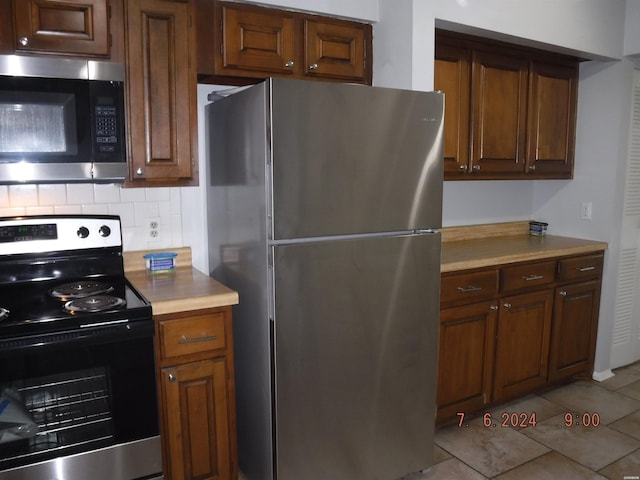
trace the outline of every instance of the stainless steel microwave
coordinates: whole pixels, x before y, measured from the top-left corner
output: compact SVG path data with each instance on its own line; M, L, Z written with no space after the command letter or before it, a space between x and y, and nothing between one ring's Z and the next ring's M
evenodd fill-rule
M0 55L0 184L29 183L69 183L80 182L115 183L124 181L127 174L124 116L124 66L118 63L8 55Z

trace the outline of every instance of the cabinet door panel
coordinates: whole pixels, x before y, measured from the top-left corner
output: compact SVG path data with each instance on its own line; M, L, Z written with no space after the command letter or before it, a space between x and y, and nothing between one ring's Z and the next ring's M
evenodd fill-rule
M561 174L569 178L572 172L574 155L576 111L577 95L577 68L533 62L531 68L531 81L529 105L529 151L527 159L527 170L537 175L552 173L556 179Z
M553 290L545 290L539 292L529 293L505 298L500 308L498 322L497 345L494 397L496 401L508 399L528 392L545 384L547 380L550 332L553 300Z
M161 382L165 405L164 411L167 428L167 443L171 453L168 457L170 479L192 479L225 480L231 478L231 472L229 444L229 414L226 359L222 357L163 369L161 373Z
M49 52L105 56L109 55L109 21L107 9L107 0L67 0L63 1L49 0L14 0L13 4L15 17L15 23L16 47L17 51L44 51Z
M524 171L524 149L526 145L526 112L528 63L526 59L484 52L474 52L473 79L473 110L474 114L472 170L484 173L520 173Z
M222 9L222 56L218 59L221 63L218 68L227 69L238 69L255 70L263 72L275 72L281 74L290 74L294 72L294 18L271 13L266 9L254 9L248 12L244 7L237 8L225 5Z
M304 36L305 40L304 61L304 71L305 75L334 78L361 80L366 76L365 61L366 32L367 25L347 25L336 23L313 20L304 20Z
M159 181L176 184L198 184L195 172L196 130L196 97L195 52L190 25L189 4L181 2L150 0L128 0L126 4L127 26L127 87L130 177L132 181Z
M465 48L446 45L436 45L436 51L434 88L445 93L445 110L444 171L447 178L466 174L468 170L469 154L470 105L471 73L471 51Z
M442 310L440 318L437 402L438 407L437 422L454 418L457 412L469 412L477 411L489 402L492 388L495 347L495 334L497 311L493 302L487 302Z
M600 284L599 280L580 284L566 286L556 289L551 346L549 374L549 380L554 381L570 377L577 374L588 374L592 373L595 351L599 310Z

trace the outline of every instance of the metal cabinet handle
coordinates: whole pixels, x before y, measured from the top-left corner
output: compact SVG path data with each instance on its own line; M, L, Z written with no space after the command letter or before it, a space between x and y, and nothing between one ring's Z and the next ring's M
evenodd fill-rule
M497 305L494 305L490 306L490 309L495 311L496 310L500 309L499 308Z
M29 39L26 37L20 37L18 41L23 46L27 46L29 42Z
M505 303L503 304L504 308L509 309L513 306L509 303Z
M470 285L466 287L457 287L457 290L462 293L473 292L482 290L482 287L472 286L474 285Z
M206 336L205 334L205 336L197 338L187 338L186 336L182 336L182 337L179 341L180 344L184 344L195 343L200 342L213 341L217 340L218 336Z
M290 68L294 66L294 61L292 60L290 60L285 63L285 67Z
M467 171L468 170L468 166L466 165L461 165L460 164L459 169L463 171Z
M596 267L594 266L585 266L581 267L576 267L576 269L580 272L585 272L595 270Z
M526 281L531 281L543 279L545 277L542 275L538 275L534 274L532 275L524 276L520 277Z
M531 165L530 167L529 165L529 170L530 172L534 172L536 171L536 167L535 165Z
M559 294L564 297L567 296L567 291L560 291Z
M138 175L142 175L143 173L143 172L142 168L138 168L136 171L137 176Z
M316 70L318 68L318 64L316 63L309 65L309 70Z
M169 374L168 376L169 382L174 383L175 383L177 379L175 375L173 374Z
M472 170L477 172L481 170L481 166L479 165L473 165Z

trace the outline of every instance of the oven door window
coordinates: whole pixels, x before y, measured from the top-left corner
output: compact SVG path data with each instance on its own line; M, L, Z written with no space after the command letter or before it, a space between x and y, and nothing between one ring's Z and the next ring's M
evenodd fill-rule
M90 96L88 82L79 80L71 80L28 78L14 78L0 77L0 161L11 162L25 161L39 163L79 163L91 157L91 121L89 117L89 108Z
M148 337L81 347L48 349L42 352L36 347L29 351L0 356L0 394L12 403L18 399L11 407L22 408L27 417L20 416L11 418L0 412L0 470L33 463L40 461L159 435L152 336ZM20 421L26 426L21 430Z

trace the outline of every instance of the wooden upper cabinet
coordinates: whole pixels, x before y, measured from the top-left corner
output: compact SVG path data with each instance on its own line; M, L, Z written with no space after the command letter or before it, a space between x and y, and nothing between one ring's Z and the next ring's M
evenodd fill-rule
M14 47L16 53L49 53L108 57L110 52L110 41L108 0L13 0L14 30Z
M486 52L475 52L473 63L473 135L471 167L473 172L501 173L524 172L526 129L528 61L520 58Z
M314 19L304 19L304 35L305 39L304 48L304 74L311 76L358 81L366 78L367 74L366 59L366 39L369 26L365 24L347 24L343 22Z
M290 16L285 15L266 9L253 10L235 6L220 5L222 30L219 34L221 55L215 55L216 70L237 70L239 74L243 74L242 70L252 70L256 72L270 72L288 75L294 73L294 19Z
M198 49L198 76L203 81L222 83L251 83L252 79L262 79L272 76L287 76L293 78L313 78L364 83L371 83L371 64L372 30L368 24L241 3L201 0L196 0Z
M445 113L444 120L445 124L444 141L444 171L447 176L456 176L466 174L469 167L470 100L471 64L471 49L447 45L440 45L436 52L434 88L445 93Z
M126 55L128 122L128 155L130 170L129 185L152 186L193 185L198 183L196 155L197 149L196 101L195 40L190 17L192 13L190 3L173 0L127 0L125 7L126 35L125 45Z
M460 34L438 31L436 37L434 80L435 89L445 92L445 180L496 179L571 178L573 170L576 117L578 70L578 59Z
M528 125L530 134L528 139L527 170L540 174L551 174L556 178L571 178L573 167L576 121L577 89L577 66L558 65L534 60L531 64Z

